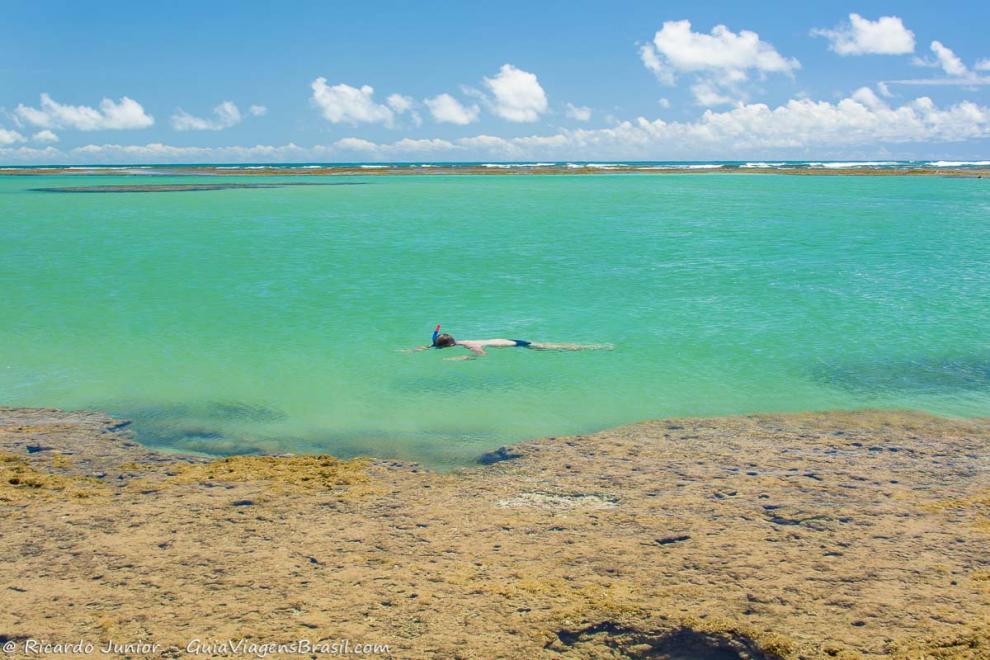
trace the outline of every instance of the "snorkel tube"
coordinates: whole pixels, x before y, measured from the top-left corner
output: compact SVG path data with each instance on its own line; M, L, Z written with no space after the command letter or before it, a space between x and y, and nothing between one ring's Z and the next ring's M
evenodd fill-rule
M435 328L432 335L432 343L431 345L435 347L436 345L437 338L438 338L441 325L442 324L438 323Z

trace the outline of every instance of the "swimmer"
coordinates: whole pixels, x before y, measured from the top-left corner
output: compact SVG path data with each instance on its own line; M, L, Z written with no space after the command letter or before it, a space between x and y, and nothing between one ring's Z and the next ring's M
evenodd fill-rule
M501 338L469 340L457 340L449 334L439 332L441 324L437 324L433 334L432 344L421 346L407 350L416 351L428 350L432 348L441 349L453 347L462 347L470 351L470 355L445 358L451 360L467 360L487 355L486 349L493 348L525 348L534 350L578 351L589 350L611 350L615 347L611 344L544 343L518 339L505 339Z

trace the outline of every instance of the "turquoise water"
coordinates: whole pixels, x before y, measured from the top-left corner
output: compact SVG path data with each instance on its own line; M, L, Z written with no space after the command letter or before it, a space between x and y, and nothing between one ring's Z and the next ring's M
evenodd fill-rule
M462 464L503 443L538 436L582 432L659 416L897 406L960 416L990 415L990 180L930 177L837 177L718 174L669 175L306 177L307 182L339 184L198 192L83 194L35 193L34 187L219 182L216 177L41 176L0 178L0 405L101 409L133 419L140 440L155 447L216 453L306 451L402 457L435 465ZM555 353L508 349L468 362L446 361L457 349L406 354L398 349L426 342L437 321L458 338L510 337L542 341L615 343L614 352ZM222 182L301 181L294 177L223 178Z

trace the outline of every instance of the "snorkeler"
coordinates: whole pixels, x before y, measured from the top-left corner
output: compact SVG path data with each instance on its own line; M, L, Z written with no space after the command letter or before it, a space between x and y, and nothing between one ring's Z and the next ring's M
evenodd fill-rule
M504 339L500 338L473 340L457 340L449 334L440 333L440 324L437 324L434 331L431 344L417 347L410 351L419 351L433 348L440 349L459 346L465 348L470 351L470 355L447 358L454 360L465 360L487 355L485 348L511 348L516 347L537 350L577 351L588 350L610 350L615 347L611 344L587 344L534 342L518 339Z

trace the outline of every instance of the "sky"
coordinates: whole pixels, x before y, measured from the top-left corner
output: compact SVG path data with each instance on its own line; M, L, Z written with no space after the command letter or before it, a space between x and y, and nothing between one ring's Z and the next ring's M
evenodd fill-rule
M502 1L497 3L380 1L375 3L237 1L140 3L105 0L98 3L5 0L0 25L0 164L105 163L460 161L801 160L990 159L990 4L984 1L814 2L698 2Z

